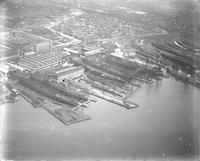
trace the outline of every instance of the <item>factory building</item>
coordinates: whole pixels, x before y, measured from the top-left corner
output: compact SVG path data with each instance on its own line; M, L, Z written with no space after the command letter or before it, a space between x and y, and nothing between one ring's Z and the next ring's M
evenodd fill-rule
M3 83L7 81L8 80L9 66L2 64L0 64L0 82L4 82Z
M91 50L84 53L84 55L89 56L89 55L93 55L97 54L101 52L101 49L93 49L95 50Z
M24 58L32 54L43 54L50 53L51 55L52 43L53 41L42 37L21 31L15 31L15 30L3 27L0 26L0 30L2 31L0 35L0 62L6 62L4 61L10 62L18 60L18 58Z
M60 82L68 79L69 80L77 78L79 78L84 75L84 73L85 69L83 67L79 66L80 67L65 67L59 68L53 71L49 74L49 81L51 81Z
M19 32L16 32L16 37L19 37L24 39L31 43L32 46L33 44L35 48L34 49L35 52L38 53L50 53L51 51L53 41L49 39L39 36L28 33L22 32L17 31Z
M17 51L13 49L6 49L1 51L0 52L0 63L5 62L9 62L17 60L17 59L19 56L17 53Z
M50 53L51 51L51 43L47 42L43 41L45 42L41 42L35 45L35 52L38 53Z
M17 64L17 65L25 70L32 71L32 72L45 70L50 68L58 66L60 64L65 63L63 62L67 61L67 55L63 53L56 53L58 54L52 53L47 53L45 54L37 54L27 55L25 58L21 59L20 60Z

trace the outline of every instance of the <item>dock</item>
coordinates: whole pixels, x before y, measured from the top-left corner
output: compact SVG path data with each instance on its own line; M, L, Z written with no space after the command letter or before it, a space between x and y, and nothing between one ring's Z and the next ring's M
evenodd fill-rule
M60 121L65 125L70 125L78 122L85 121L90 119L90 117L86 115L81 111L78 109L81 107L77 107L75 111L72 107L68 106L70 105L65 105L62 103L56 102L50 99L32 91L29 89L20 85L17 85L18 90L20 95L26 100L34 107L40 107L44 109L49 113ZM90 101L92 101L91 99Z
M21 91L19 92L22 97L26 100L35 108L36 108L40 107L40 103L37 101L31 96L26 92L25 91Z
M66 110L65 108L61 108L54 110L54 111L50 109L47 103L43 103L42 102L41 107L44 109L60 121L64 124L66 125L70 125L78 122L85 121L91 119L91 118L86 115L76 112L72 110L69 113L69 109ZM52 106L56 106L55 104Z
M139 105L135 103L128 101L122 101L122 100L107 96L108 95L103 94L100 90L94 89L93 88L90 92L90 94L91 94L99 98L106 100L110 102L121 106L126 108L127 109L132 109L138 107L139 107Z

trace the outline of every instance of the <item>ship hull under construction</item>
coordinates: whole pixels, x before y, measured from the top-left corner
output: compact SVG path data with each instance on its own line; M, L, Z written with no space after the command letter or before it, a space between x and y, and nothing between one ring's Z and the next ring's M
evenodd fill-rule
M78 106L78 103L75 101L65 96L60 93L58 93L45 86L39 81L37 81L31 78L32 77L28 78L20 77L18 83L25 87L26 87L36 92L37 93L38 93L55 101L56 101L72 106Z

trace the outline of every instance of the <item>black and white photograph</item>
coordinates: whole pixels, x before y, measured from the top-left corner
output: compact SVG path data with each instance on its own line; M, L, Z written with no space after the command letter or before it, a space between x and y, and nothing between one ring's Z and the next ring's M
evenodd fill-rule
M5 161L200 161L200 13L200 0L0 0L0 160Z

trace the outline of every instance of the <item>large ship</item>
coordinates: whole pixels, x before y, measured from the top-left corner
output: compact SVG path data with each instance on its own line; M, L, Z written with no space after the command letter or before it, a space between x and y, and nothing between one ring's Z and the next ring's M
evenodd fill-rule
M85 93L82 91L76 92L69 89L66 89L66 87L62 87L60 84L56 83L48 83L49 86L56 91L57 91L66 96L72 97L76 100L80 102L85 102L89 100L89 96L88 98Z
M51 89L53 88L48 88L47 86L43 86L45 85L40 81L36 80L31 77L28 77L28 78L20 76L20 77L17 78L19 79L18 82L19 84L35 92L51 99L55 101L56 101L69 105L73 107L75 107L79 105L79 103L73 99L70 98L57 91L53 90Z
M90 90L90 93L95 96L106 100L113 103L117 104L126 108L129 109L135 108L139 106L139 105L126 99L121 99L116 97L112 97L114 96L109 94L108 93L103 91L99 89L94 88Z

